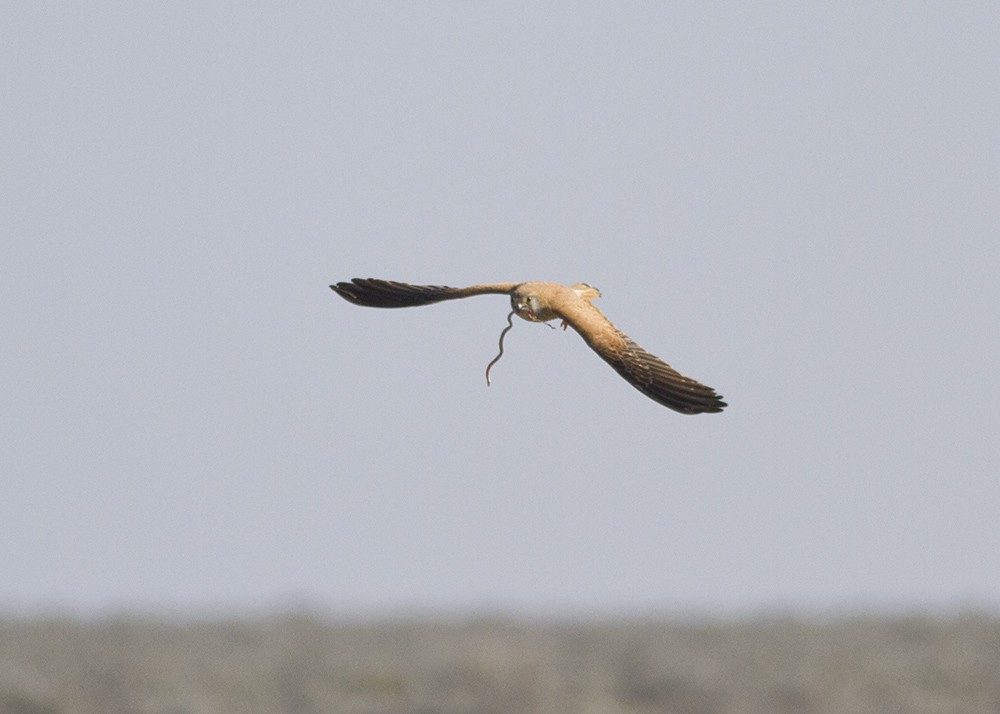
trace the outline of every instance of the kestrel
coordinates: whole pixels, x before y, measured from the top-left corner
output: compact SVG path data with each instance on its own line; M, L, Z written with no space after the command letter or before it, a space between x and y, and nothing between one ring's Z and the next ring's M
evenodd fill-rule
M460 288L441 286L413 285L385 280L356 278L349 282L341 282L329 287L342 297L358 305L383 308L410 307L486 294L505 294L510 296L512 312L527 321L544 323L557 318L561 319L563 328L572 327L595 352L635 388L658 403L681 413L691 414L720 412L727 405L713 389L681 374L652 354L646 351L613 325L591 301L602 295L597 289L583 283L567 286L552 282L532 282L483 284Z

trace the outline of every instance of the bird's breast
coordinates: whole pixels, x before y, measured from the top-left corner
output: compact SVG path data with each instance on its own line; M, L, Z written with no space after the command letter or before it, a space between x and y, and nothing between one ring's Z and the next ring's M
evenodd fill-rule
M522 319L533 322L546 322L558 317L557 313L548 308L533 309L528 307L523 307L516 312Z

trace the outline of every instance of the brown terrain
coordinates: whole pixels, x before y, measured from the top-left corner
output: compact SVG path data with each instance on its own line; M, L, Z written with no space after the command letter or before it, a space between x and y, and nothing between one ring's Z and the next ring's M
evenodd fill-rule
M338 620L303 615L228 621L206 621L129 617L92 620L56 619L0 619L0 714L411 714L518 713L611 714L663 712L694 713L1000 713L1000 618L971 614L946 618L913 617L763 618L726 621L681 619L572 620L517 618Z

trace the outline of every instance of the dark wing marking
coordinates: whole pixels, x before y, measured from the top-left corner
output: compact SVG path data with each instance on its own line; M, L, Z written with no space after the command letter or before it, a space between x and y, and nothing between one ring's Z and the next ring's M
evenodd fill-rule
M477 285L463 288L443 286L414 285L387 280L354 278L349 282L341 282L329 287L349 302L364 306L386 308L394 308L420 306L447 300L458 299L475 295L495 293L504 294L516 287L517 283L494 284Z
M582 305L578 303L562 315L596 353L622 376L627 381L644 394L658 403L681 413L690 414L721 412L727 405L713 389L681 374L657 357L645 350L617 328L596 307L588 302Z
M689 414L721 412L727 405L713 389L681 374L654 355L645 350L626 335L616 330L621 341L620 346L595 351L631 384L656 402L682 413Z

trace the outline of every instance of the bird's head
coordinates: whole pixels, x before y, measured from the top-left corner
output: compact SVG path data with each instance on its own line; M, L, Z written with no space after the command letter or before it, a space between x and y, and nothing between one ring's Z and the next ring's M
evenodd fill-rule
M557 315L540 296L528 289L519 288L511 294L511 302L512 308L522 319L533 322L544 322L554 319Z
M523 319L530 321L536 321L537 319L532 305L537 302L537 297L532 295L523 295L513 294L511 297L511 306L515 313Z

